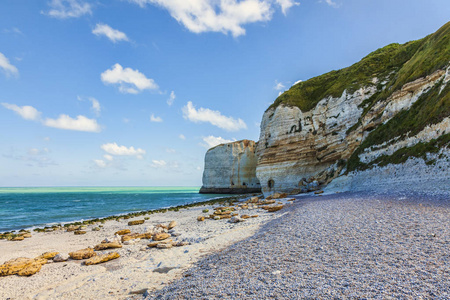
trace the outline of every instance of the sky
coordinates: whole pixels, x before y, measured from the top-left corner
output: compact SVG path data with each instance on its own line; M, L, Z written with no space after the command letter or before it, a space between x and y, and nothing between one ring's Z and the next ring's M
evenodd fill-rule
M1 0L0 5L0 187L36 186L200 186L206 150L220 143L244 139L258 140L262 114L278 95L296 82L351 65L376 49L395 42L401 43L421 38L433 32L450 20L450 4L447 0L144 0Z

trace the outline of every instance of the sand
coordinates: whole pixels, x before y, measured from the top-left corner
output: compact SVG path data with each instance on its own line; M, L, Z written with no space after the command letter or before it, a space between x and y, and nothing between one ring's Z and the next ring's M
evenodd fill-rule
M86 266L80 260L70 260L58 263L50 261L37 273L29 277L12 276L0 277L0 299L125 299L133 297L133 293L142 293L159 289L178 278L202 257L225 248L252 235L264 224L283 215L283 211L268 213L261 209L239 210L239 214L259 215L259 217L247 219L245 222L231 223L227 220L206 220L202 222L197 221L197 216L205 214L201 211L208 208L211 214L214 206L209 205L150 215L143 225L127 226L128 221L144 219L144 216L118 221L107 221L99 231L91 231L99 225L89 225L84 235L76 235L72 232L58 231L43 233L32 233L33 237L17 242L0 240L0 263L19 257L33 258L49 251L56 251L64 254L88 247L93 247L106 238L114 238L114 232L123 229L129 229L133 232L144 233L151 225L166 224L174 220L178 223L174 230L181 235L171 238L178 241L188 241L190 245L168 249L147 248L148 240L142 240L133 245L123 245L123 248L100 251L104 253L116 251L122 256L118 259L97 265ZM285 198L283 202L290 203Z

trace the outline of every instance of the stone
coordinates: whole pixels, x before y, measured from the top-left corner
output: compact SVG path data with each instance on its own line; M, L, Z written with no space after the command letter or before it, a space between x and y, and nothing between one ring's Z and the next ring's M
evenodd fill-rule
M172 246L172 243L158 243L156 247L159 249L167 249L172 248L173 244Z
M91 231L100 231L100 227L95 227L91 229L93 230Z
M274 200L264 200L266 201L262 201L261 204L264 205L274 204L276 201Z
M55 256L59 254L59 252L46 252L44 253L39 256L39 258L43 258L49 260L49 259L53 259Z
M266 202L268 200L276 199L285 198L287 197L287 193L281 193L275 192L277 193L274 193L266 198Z
M259 215L252 215L251 218L255 218L260 216Z
M325 191L322 190L320 191L315 191L314 194L321 194Z
M129 221L128 224L129 226L140 225L144 223L146 221L144 220L136 220L132 221Z
M275 212L280 210L285 206L281 205L277 205L275 206L267 206L261 207L264 209L269 212Z
M175 221L171 221L168 226L168 228L169 230L175 227L176 225L177 227L177 222Z
M31 238L32 237L31 233L27 233L29 232L21 234L21 236L23 236L25 238Z
M24 240L24 236L17 236L15 237L14 237L10 240L13 241L23 241Z
M58 254L53 258L53 262L63 262L68 260L69 259L69 255L65 254Z
M0 276L7 276L11 275L28 276L32 275L40 271L42 265L47 264L47 259L41 258L37 258L33 259L21 257L14 259L10 260L1 265L0 266Z
M159 241L155 241L148 244L147 246L151 248L157 247L158 244L163 243L173 243L173 242L170 238L169 240Z
M221 218L221 217L217 215L212 218L215 220L220 220Z
M234 216L230 218L229 222L232 223L237 223L245 221L245 219L243 219L237 216Z
M120 230L116 232L115 231L115 235L123 235L131 233L132 232L128 229L122 229L124 230Z
M227 194L240 193L238 194L260 192L260 186L258 178L256 176L256 170L257 158L255 154L256 145L254 141L247 140L243 140L230 143L218 145L208 150L205 156L205 166L203 174L203 185L199 193L225 193Z
M119 253L115 252L109 252L111 253L102 254L92 257L89 259L85 261L85 265L90 265L102 263L115 259L119 258L120 257Z
M128 240L123 243L125 245L133 245L137 243L142 239L139 238L135 238L137 239Z
M259 201L259 197L251 197L248 201L248 203L258 203Z
M74 231L74 234L77 235L81 235L86 234L86 231L81 230L78 230Z
M71 232L77 230L81 229L80 228L80 226L70 225L69 225L66 230L67 232Z
M97 255L92 248L85 248L87 249L83 249L72 252L69 253L70 258L77 260L80 260L90 258Z
M198 216L197 219L197 221L204 221L205 219L205 217L203 216Z
M171 236L167 233L158 233L160 234L156 234L151 238L155 241L159 241L164 240L170 237Z
M251 217L248 215L241 215L242 220L243 219L247 219Z
M107 249L118 248L122 248L122 246L121 244L116 242L111 242L113 243L102 243L95 246L94 249L96 251L101 251Z
M179 247L188 245L191 243L184 241L181 241L177 242L173 242L172 245L176 247Z

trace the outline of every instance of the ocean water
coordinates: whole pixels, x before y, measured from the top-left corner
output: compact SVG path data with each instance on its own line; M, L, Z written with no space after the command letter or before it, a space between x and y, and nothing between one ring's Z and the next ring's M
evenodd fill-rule
M203 201L213 198L222 197L226 195L206 195L198 193L199 187L51 187L39 187L37 188L0 188L0 232L42 226L50 224L69 222L97 218L138 211L157 209Z

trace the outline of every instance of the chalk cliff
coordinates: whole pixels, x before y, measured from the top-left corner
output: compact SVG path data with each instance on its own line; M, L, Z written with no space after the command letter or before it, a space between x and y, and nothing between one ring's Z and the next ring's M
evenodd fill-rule
M203 176L203 185L199 193L237 194L244 193L253 193L261 191L259 181L256 176L256 167L257 159L255 154L256 146L255 141L245 140L219 145L208 150L205 156L205 166Z
M450 124L450 87L447 83L450 79L450 22L435 33L421 40L410 42L403 45L393 44L377 50L350 67L328 73L294 85L274 102L263 115L260 136L256 152L258 160L256 173L264 193L280 192L297 193L320 188L341 174L352 173L386 165L403 163L410 158L421 158L428 164L441 164L449 166L448 155ZM436 157L429 154L438 152L442 154Z

